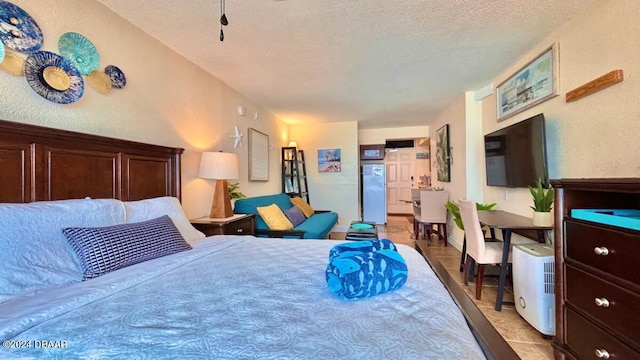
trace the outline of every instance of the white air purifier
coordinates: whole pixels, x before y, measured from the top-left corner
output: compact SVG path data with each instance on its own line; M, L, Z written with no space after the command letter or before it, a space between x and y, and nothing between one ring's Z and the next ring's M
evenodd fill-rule
M514 297L516 310L526 321L542 334L551 336L555 335L555 307L554 254L552 246L544 244L524 244L513 246L512 258Z

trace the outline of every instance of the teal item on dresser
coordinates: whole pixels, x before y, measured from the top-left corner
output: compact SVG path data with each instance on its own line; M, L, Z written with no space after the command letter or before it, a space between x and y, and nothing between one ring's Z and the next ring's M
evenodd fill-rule
M314 215L311 216L292 230L280 231L270 230L268 226L260 216L257 210L258 207L267 206L275 204L284 212L294 206L287 194L283 193L268 195L245 198L236 200L234 206L234 214L256 214L256 219L255 226L256 232L256 236L261 237L295 238L314 239L326 239L338 220L338 216L336 212L316 210Z
M640 210L634 209L571 209L571 218L580 219L609 225L622 227L635 230L640 230Z

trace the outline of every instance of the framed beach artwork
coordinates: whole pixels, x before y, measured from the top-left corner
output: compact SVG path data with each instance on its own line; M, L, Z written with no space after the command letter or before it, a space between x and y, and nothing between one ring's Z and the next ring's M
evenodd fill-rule
M450 182L450 157L449 134L449 126L450 125L446 124L440 128L436 132L436 155L437 177L438 181L446 182Z
M325 150L318 150L318 172L341 172L341 153L340 149L327 149Z
M558 95L558 66L557 43L548 48L518 71L513 75L497 86L497 120L501 121L507 118L543 102Z

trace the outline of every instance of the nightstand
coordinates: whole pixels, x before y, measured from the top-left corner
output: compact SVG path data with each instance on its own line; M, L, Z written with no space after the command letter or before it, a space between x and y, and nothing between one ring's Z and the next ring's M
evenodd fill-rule
M237 214L231 217L220 219L209 218L207 217L194 219L190 220L191 224L198 230L202 232L207 236L218 235L255 235L255 214Z

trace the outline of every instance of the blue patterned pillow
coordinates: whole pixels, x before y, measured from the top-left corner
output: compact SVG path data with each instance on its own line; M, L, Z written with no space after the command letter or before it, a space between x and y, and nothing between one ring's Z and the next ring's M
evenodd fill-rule
M293 225L295 228L306 220L306 218L304 214L300 208L296 206L294 206L284 211L285 216L286 216Z
M165 216L143 222L123 224L103 227L83 228L64 228L62 231L76 254L83 270L83 280L94 278L125 267L156 258L191 249L169 217Z

